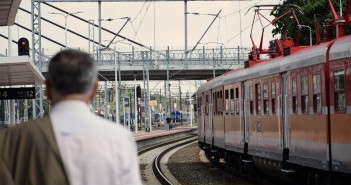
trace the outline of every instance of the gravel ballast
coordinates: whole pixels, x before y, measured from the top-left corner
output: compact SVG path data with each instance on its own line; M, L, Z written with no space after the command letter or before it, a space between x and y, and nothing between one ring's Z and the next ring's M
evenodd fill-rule
M180 184L187 185L205 185L203 184L212 185L220 185L225 184L242 185L246 185L250 184L250 183L216 167L206 160L204 156L204 152L198 147L197 143L195 143L176 151L173 155L169 157L168 161L167 166L171 174L177 179Z

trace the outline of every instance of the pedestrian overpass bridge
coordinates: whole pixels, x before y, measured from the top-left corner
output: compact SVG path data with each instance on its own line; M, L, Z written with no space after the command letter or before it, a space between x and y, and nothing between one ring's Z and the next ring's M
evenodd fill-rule
M167 80L167 70L168 68L170 80L203 80L214 76L218 76L230 70L242 67L244 62L247 58L249 50L248 48L224 48L220 47L215 49L197 49L190 53L189 51L186 62L184 50L160 50L156 52L151 50L147 51L118 52L110 51L101 51L101 62L97 62L100 76L100 80L106 80L111 81L115 79L115 68L121 70L121 80L124 81L134 80L136 75L136 80L143 80L143 73L145 70L149 70L149 80ZM47 68L51 56L45 56L42 60L42 71L45 75ZM98 55L94 53L93 57L98 61Z

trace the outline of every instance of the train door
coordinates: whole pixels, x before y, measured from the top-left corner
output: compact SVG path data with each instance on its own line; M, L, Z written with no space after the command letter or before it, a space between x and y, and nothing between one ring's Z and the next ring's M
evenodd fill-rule
M201 130L203 137L203 141L206 141L205 134L205 109L206 105L201 105L201 116L200 118Z
M249 129L248 125L249 125L248 121L249 109L249 100L248 96L246 92L247 91L246 86L244 81L242 84L242 95L243 105L242 103L243 110L243 114L244 120L243 118L244 132L244 143L248 143L249 141Z
M281 76L281 96L280 94L281 101L282 119L283 124L283 128L281 128L283 132L283 147L285 148L289 148L290 138L290 130L288 120L288 78L287 73L283 73ZM278 136L281 137L281 136L282 135Z

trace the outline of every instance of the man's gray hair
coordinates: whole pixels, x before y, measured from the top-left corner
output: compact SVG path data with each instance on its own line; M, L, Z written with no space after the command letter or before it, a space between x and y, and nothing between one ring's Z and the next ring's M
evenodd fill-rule
M80 94L84 94L91 89L93 85L97 78L97 69L96 64L93 58L88 54L84 52L76 50L69 49L60 52L55 55L50 61L48 69L48 74L46 78L51 85L54 92L60 95Z

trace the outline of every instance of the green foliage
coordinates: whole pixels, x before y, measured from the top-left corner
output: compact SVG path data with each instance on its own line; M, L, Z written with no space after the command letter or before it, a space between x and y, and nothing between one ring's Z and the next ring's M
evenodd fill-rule
M319 30L322 37L323 31L324 20L329 19L333 19L333 17L330 9L327 0L286 0L281 4L286 5L296 5L302 8L303 15L296 9L296 15L301 25L306 25L311 27L312 33L313 42L314 44L316 39L315 34L314 21L315 17L318 17L320 27ZM274 35L281 34L282 39L289 37L293 38L295 41L298 31L298 25L293 16L285 16L285 17L276 22L275 24L278 28L273 29L272 34ZM301 32L300 41L299 45L309 45L309 28L302 28ZM287 8L281 8L276 8L271 12L271 16L278 17L287 11ZM339 15L339 0L332 0L335 10ZM346 1L343 1L343 11L345 11Z

